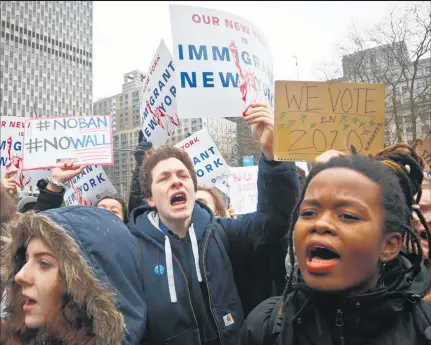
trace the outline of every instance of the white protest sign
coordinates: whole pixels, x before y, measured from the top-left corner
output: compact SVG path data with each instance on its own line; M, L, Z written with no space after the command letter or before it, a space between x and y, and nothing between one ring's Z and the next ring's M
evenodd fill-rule
M252 24L243 18L217 10L180 5L170 5L170 13L172 34L177 81L177 105L180 118L223 117L240 117L248 105L255 101L264 102L273 108L274 90L274 82L272 58L268 44L262 32Z
M257 202L258 192L257 188L258 166L250 166L246 167L238 167L230 168L231 172L229 196L233 207L237 214L244 214L256 211L257 207ZM308 168L306 162L295 162L296 166L304 170L306 175L308 175Z
M64 197L65 204L68 206L73 205L94 205L99 200L105 196L111 196L116 194L117 192L105 172L102 166L87 166L79 175L66 183L66 189Z
M232 175L230 181L230 202L237 214L244 214L256 211L257 203L257 186L258 166L250 166L246 167L239 167L231 168Z
M207 186L209 187L216 186L225 193L228 193L229 184L228 180L230 175L230 169L205 128L204 128L191 136L175 145L175 146L184 150L188 153L192 160L197 176L199 186Z
M46 169L30 171L23 171L22 158L22 145L25 123L25 118L10 116L0 116L1 130L0 153L0 167L1 179L3 179L8 171L15 171L17 172L9 177L17 179L24 188L29 187L35 187L38 180L47 176L50 174L50 170Z
M173 63L173 59L164 41L162 40L152 61L148 70L146 81L143 88L141 106L141 112L143 123L143 133L145 138L153 144L153 147L158 147L163 145L179 124L177 112L176 90L175 81L175 69Z
M26 120L26 126L24 130L23 161L23 170L31 170L41 168L50 168L64 165L64 161L72 161L77 165L113 165L112 128L111 115L93 115L91 116L59 117L41 118Z

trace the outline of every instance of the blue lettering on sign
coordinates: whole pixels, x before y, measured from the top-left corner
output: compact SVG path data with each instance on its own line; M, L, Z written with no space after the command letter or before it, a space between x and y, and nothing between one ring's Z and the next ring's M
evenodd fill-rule
M1 166L5 166L7 164L8 158L9 157L4 157L0 156L0 164Z
M93 168L95 168L98 166L87 166L85 170L75 177L70 181L66 182L66 188L69 189L73 187L73 184L80 191L82 195L98 185L102 184L107 181L106 177L104 176L102 172L96 175L95 177L91 178L84 182L81 181L81 177L82 178L93 171ZM73 194L66 200L68 205L72 204L76 199L75 193L71 193ZM81 182L81 186L76 186L77 181Z
M224 88L238 88L239 74L237 73L234 74L230 72L220 72L218 73L220 85ZM180 79L181 87L184 88L188 87L191 88L195 88L198 86L198 82L197 73L195 72L187 73L189 72L180 72ZM214 88L214 72L202 72L202 87L207 88Z
M76 118L62 119L54 119L53 123L54 125L54 130L74 128L79 127L81 129L104 128L108 128L108 116L97 116L99 117L80 118L74 119Z
M214 45L212 50L213 56L213 60L215 61L219 60L220 61L230 61L229 49L226 47L222 47L221 52L220 54L220 50L219 47L215 46Z
M108 127L107 118L108 117L97 117L96 119L92 117L88 118L90 119L84 118L78 118L79 127L80 129L87 128L85 129L94 128L99 128Z
M153 118L152 118L149 123L150 124L148 124L151 129L154 130L157 125L157 123L155 119Z
M166 114L169 110L167 107L171 106L175 97L176 99L176 87L172 85L169 89L169 94L164 96L159 104L160 109ZM147 139L151 136L152 132L158 127L158 125L154 117L152 117L149 122L143 130L143 132ZM157 97L160 95L156 92L153 92L154 97L151 95L149 102L151 106L155 105ZM143 111L143 121L145 122L147 118L150 114L149 110L146 105Z
M13 145L12 146L13 150L17 151L21 151L22 147L22 145L21 141L15 141ZM6 150L6 146L7 142L6 141L2 141L0 147L1 150Z
M102 177L102 173L101 173L95 177L97 177L97 179L98 183L106 182L106 180Z
M186 46L179 44L178 47L178 55L180 60L200 61L203 60L207 61L209 56L211 54L213 61L218 61L229 62L233 60L235 55L242 64L252 66L257 70L261 71L267 76L270 83L272 84L274 80L273 73L269 66L268 66L257 56L255 54L251 54L247 51L232 51L227 47L196 45L190 44Z
M193 163L196 169L196 173L198 177L202 177L207 173L209 173L224 165L221 161L221 157L217 158L211 162L208 162L209 159L214 159L210 157L216 154L213 146L197 155L192 158ZM196 166L199 165L198 169Z
M75 149L82 148L91 147L102 146L110 144L109 139L106 138L105 134L103 134L101 138L95 135L85 135L81 138L75 138L71 137L69 138L72 145Z

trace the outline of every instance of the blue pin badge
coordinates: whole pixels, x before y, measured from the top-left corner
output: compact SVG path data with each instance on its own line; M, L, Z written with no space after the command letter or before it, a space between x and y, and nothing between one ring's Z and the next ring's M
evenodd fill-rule
M162 265L157 265L156 267L155 265L154 271L155 275L160 276L162 276L165 272L165 267Z

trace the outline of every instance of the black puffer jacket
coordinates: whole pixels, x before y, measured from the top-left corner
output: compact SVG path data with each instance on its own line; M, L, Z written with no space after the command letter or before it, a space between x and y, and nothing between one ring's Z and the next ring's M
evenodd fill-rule
M390 287L390 282L363 295L354 297L343 298L322 294L310 289L303 284L299 284L295 287L295 291L288 296L286 310L283 318L279 317L280 297L275 297L267 300L254 309L247 319L242 329L240 339L238 344L243 345L390 345L431 345L431 305L421 300L428 290L430 285L430 279L424 267L420 272L408 274ZM412 265L408 260L400 256L400 260L404 267Z

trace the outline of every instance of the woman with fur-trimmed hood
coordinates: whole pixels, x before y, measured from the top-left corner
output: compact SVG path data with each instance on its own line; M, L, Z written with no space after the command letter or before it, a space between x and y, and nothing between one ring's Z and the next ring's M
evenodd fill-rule
M7 317L2 320L1 335L1 344L10 345L36 344L41 345L132 345L139 344L146 321L146 311L139 276L139 261L132 235L118 217L106 210L79 206L72 206L39 213L18 214L10 222L2 239L1 270L1 292L6 291L5 309Z

